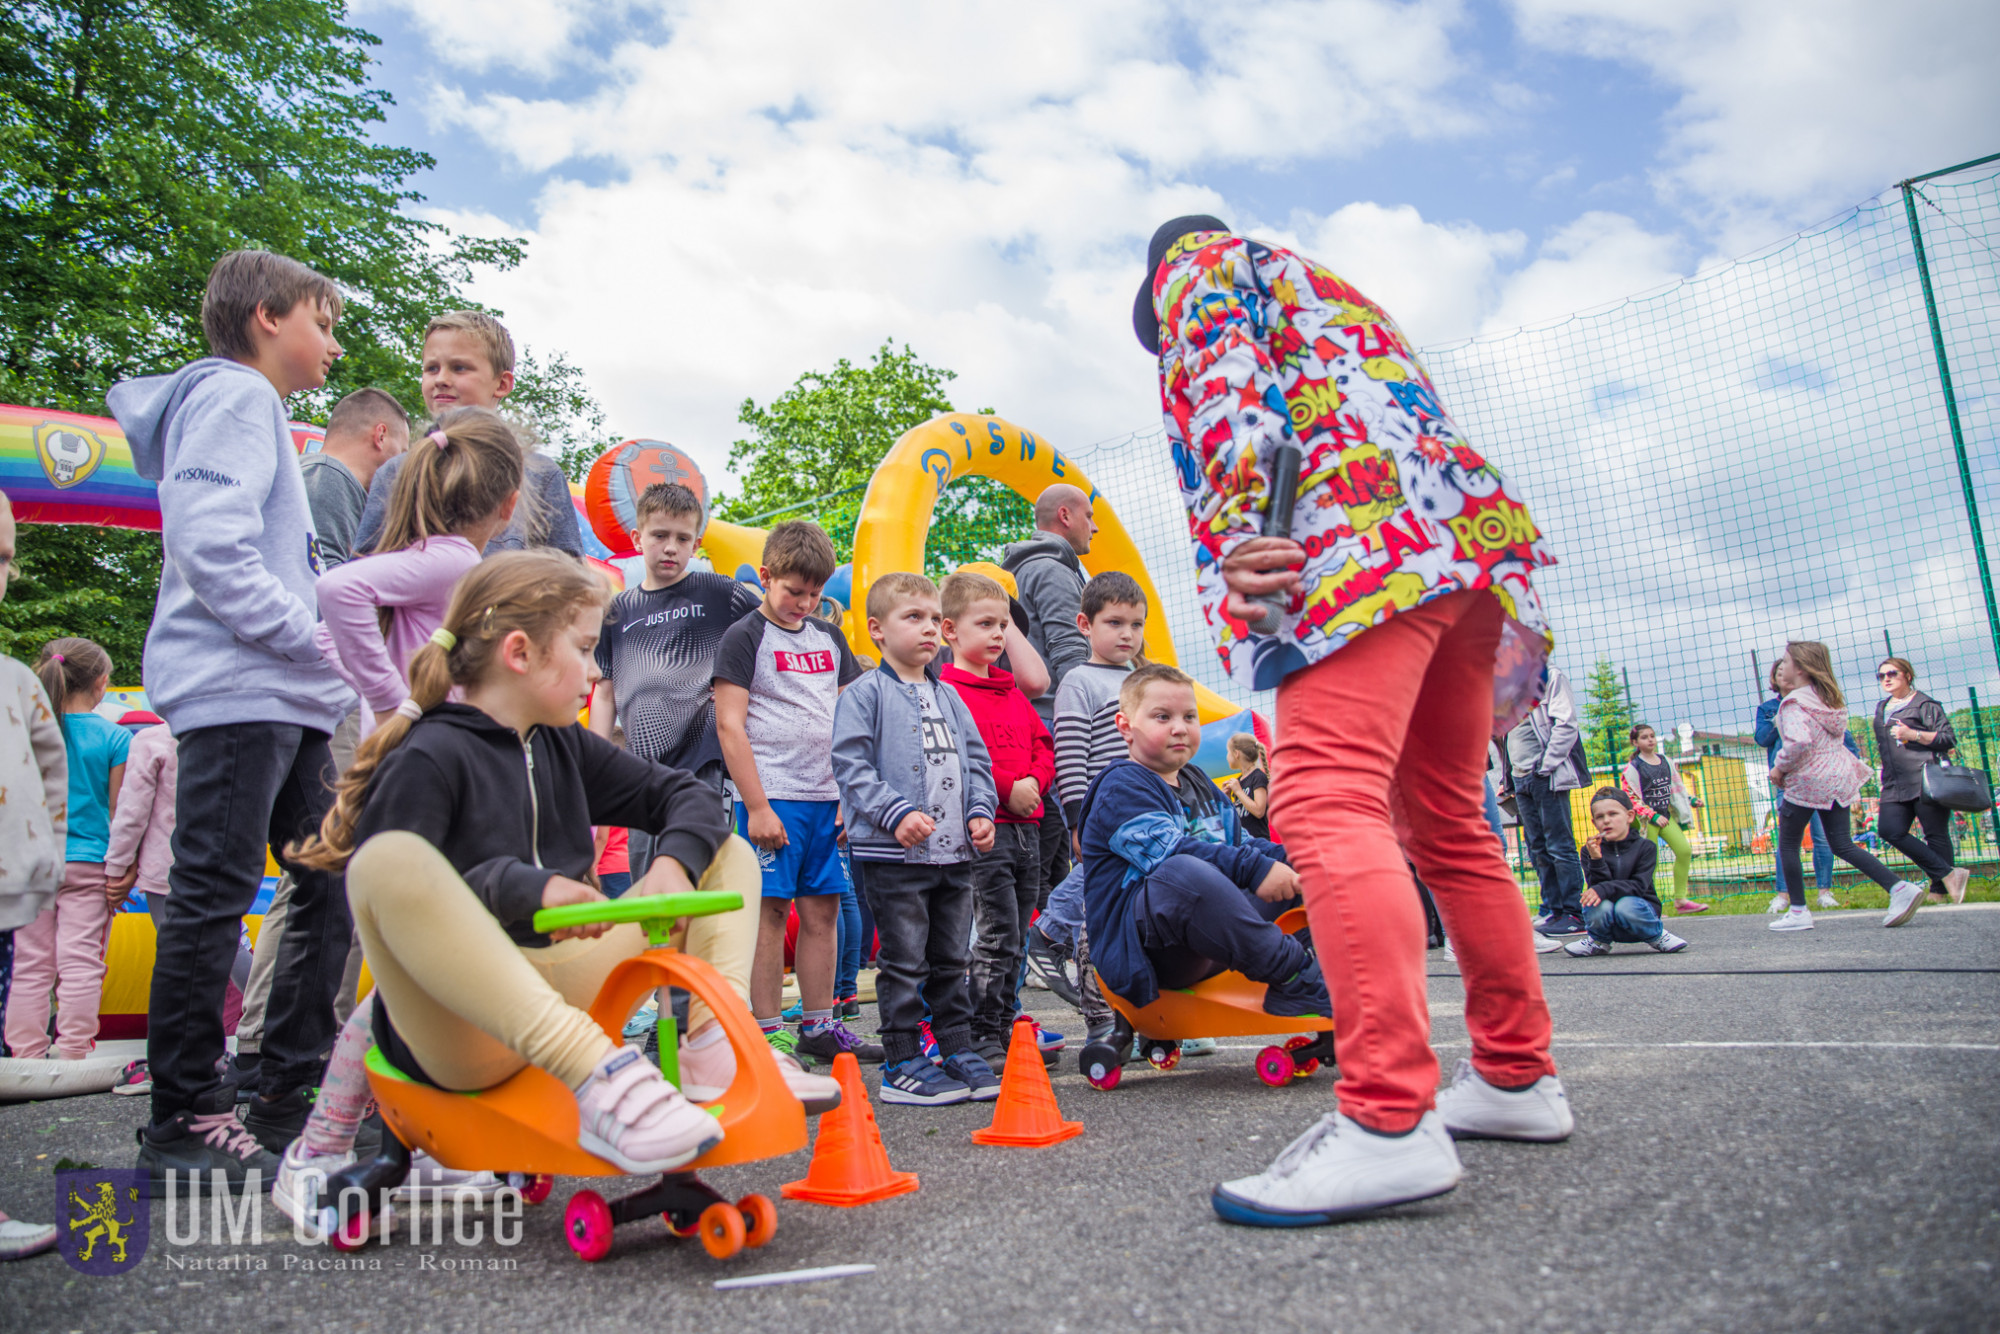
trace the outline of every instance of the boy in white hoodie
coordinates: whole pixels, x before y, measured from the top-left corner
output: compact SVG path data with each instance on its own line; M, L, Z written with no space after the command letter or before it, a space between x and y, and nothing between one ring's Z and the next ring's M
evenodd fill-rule
M106 395L142 475L159 483L164 562L161 586L143 660L150 701L178 738L179 771L171 889L161 923L148 1013L153 1123L141 1133L138 1166L151 1172L157 1187L205 1186L219 1170L231 1192L268 1189L279 1163L234 1117L235 1096L216 1071L224 1050L221 1012L240 919L253 903L267 846L294 876L295 888L266 1021L259 1093L247 1119L289 1139L308 1112L303 1097L334 1034L333 996L347 955L351 923L340 877L288 864L283 847L316 831L331 803L330 735L355 698L314 645L317 538L283 399L320 386L342 350L332 334L342 301L331 281L289 258L257 250L225 254L211 271L201 313L213 355L169 375L121 383Z

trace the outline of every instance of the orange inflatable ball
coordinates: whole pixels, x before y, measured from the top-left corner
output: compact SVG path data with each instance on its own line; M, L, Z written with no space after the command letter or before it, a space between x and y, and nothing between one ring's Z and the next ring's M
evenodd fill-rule
M665 442L654 440L627 440L606 450L593 464L585 482L585 511L594 533L616 556L633 553L632 534L636 527L636 501L646 488L657 483L678 483L689 488L706 509L709 500L705 479L697 464L687 453Z

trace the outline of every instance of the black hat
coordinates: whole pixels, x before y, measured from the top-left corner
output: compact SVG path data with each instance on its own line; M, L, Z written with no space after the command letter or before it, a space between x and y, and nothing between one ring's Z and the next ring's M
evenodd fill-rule
M1159 351L1159 324L1153 305L1153 288L1158 268L1168 248L1178 239L1191 233L1218 232L1228 233L1231 229L1224 222L1210 215L1188 215L1173 219L1157 228L1149 244L1145 274L1135 298L1133 313L1134 330L1141 344L1156 356Z

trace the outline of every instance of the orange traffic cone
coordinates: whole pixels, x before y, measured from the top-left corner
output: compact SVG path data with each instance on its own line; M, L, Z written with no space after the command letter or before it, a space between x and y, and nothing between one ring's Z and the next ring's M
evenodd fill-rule
M840 1106L822 1116L807 1177L781 1186L782 1197L841 1207L855 1207L919 1189L918 1175L891 1169L855 1056L845 1051L834 1058L833 1075L842 1088Z
M1024 1015L1015 1021L992 1126L971 1132L972 1141L980 1144L1043 1147L1083 1134L1082 1122L1062 1120L1046 1067L1037 1046L1033 1020Z

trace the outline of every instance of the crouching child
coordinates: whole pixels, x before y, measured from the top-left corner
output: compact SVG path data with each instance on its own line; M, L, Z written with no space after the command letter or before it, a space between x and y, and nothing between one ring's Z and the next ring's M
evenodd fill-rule
M1581 898L1586 934L1564 945L1565 952L1578 958L1609 954L1615 942L1643 943L1662 953L1682 952L1690 943L1664 928L1654 878L1657 860L1656 845L1634 829L1631 799L1619 789L1605 787L1593 794L1590 810L1596 832L1586 842L1583 860L1586 886Z

